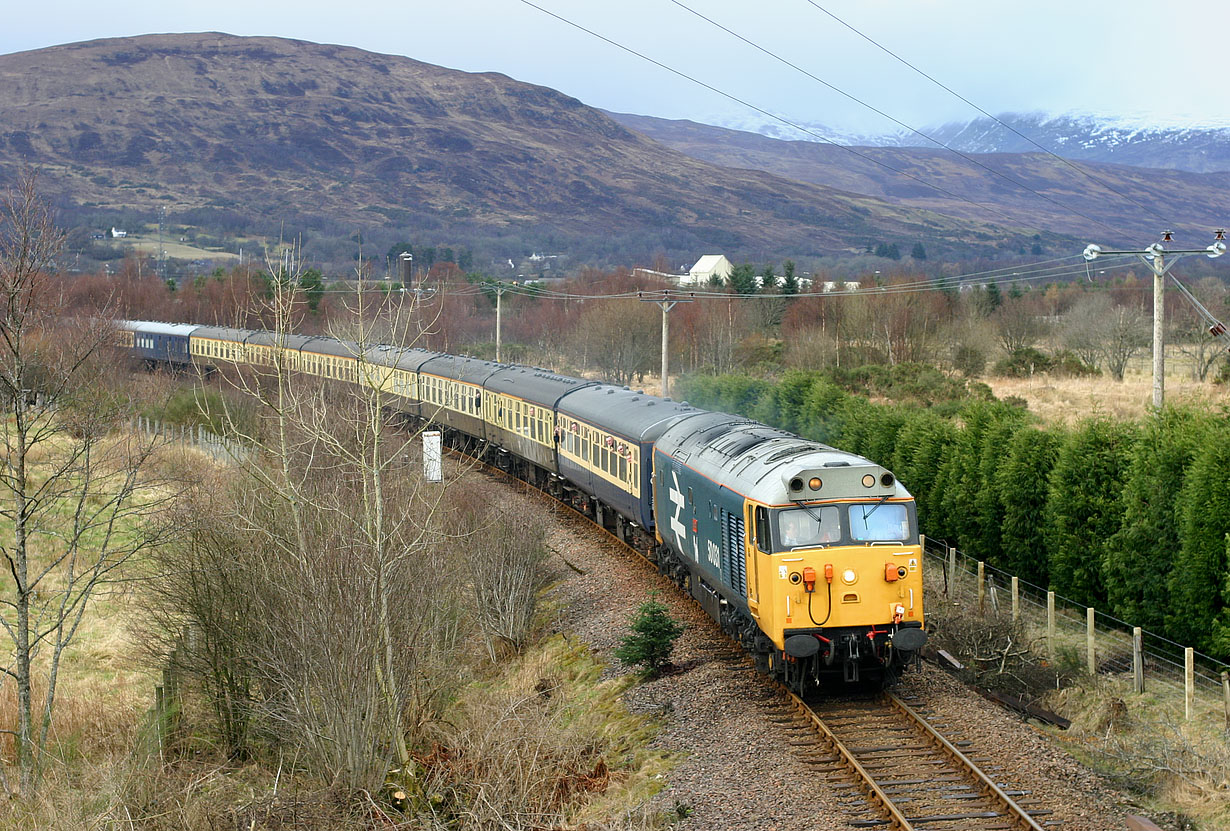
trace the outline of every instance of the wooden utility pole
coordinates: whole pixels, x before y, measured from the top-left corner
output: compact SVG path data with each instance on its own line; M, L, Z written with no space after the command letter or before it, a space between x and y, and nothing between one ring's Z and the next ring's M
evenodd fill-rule
M1225 229L1215 231L1215 242L1204 249L1168 250L1161 243L1172 241L1173 231L1162 231L1162 242L1156 242L1145 248L1143 252L1107 250L1096 244L1088 245L1082 254L1087 261L1091 261L1102 255L1119 255L1130 254L1138 257L1150 268L1154 276L1153 311L1153 357L1152 362L1153 384L1153 407L1159 411L1164 403L1164 285L1165 277L1170 268L1185 254L1204 254L1211 259L1221 256L1227 249L1224 239ZM1165 262L1168 254L1173 256L1169 263Z
M665 289L658 292L638 292L638 299L645 302L652 302L658 304L662 310L661 376L661 397L665 398L669 397L669 363L668 359L669 349L669 312L678 302L692 302L695 298L694 293L672 295L671 290Z

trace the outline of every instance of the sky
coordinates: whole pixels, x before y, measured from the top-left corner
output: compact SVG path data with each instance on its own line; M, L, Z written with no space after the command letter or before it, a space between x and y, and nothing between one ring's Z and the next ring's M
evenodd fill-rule
M882 46L987 112L1090 113L1146 126L1230 126L1230 90L1226 89L1225 11L1211 0L903 0L400 0L265 2L226 0L186 4L134 0L114 7L76 0L47 0L10 11L0 32L0 55L78 41L161 32L219 31L239 35L270 35L344 45L408 57L464 71L492 71L559 90L591 105L614 111L735 126L800 124L826 126L837 135L873 135L935 125L978 117L978 111L881 50Z

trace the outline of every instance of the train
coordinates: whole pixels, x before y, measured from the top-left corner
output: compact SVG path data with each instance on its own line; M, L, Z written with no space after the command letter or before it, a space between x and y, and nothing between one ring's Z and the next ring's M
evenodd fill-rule
M711 411L618 385L563 375L544 369L406 347L361 344L333 338L201 325L124 320L118 324L122 347L136 360L149 365L210 371L221 365L281 366L290 371L380 389L400 417L441 430L446 444L526 481L566 503L642 554L688 593L752 657L757 668L801 694L835 686L889 684L916 661L927 639L923 605L923 550L914 498L889 470L869 460L736 415Z

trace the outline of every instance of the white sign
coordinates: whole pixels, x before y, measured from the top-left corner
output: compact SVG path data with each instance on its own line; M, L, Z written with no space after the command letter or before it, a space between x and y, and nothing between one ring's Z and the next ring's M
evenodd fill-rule
M442 481L442 435L440 431L425 431L423 435L423 473L425 481L438 483Z

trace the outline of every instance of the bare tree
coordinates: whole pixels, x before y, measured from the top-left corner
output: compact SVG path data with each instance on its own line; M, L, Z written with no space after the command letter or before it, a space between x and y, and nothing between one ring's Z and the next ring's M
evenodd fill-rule
M3 731L14 736L20 782L7 790L29 796L38 788L54 714L61 659L77 634L88 603L103 586L116 579L132 556L150 545L156 536L144 522L168 497L160 482L151 480L144 469L154 444L112 431L124 423L129 409L120 378L107 376L116 334L105 312L79 320L61 320L58 284L49 272L63 239L36 188L35 175L26 175L0 200L0 397L7 412L0 428L6 451L0 469L0 514L12 535L0 549L13 581L0 600L0 622L12 648L3 674L15 682L18 704L15 725Z
M1047 333L1047 326L1031 296L1021 297L1010 297L991 315L1000 343L1005 353L1009 355L1018 350L1035 346Z
M371 314L400 315L412 311L399 303L368 305L364 280L355 296L351 326L333 331L355 343L354 361L347 364L345 383L336 385L299 372L285 343L297 325L296 280L285 275L274 282L266 362L225 373L242 394L258 402L265 418L261 430L244 433L232 422L231 432L255 448L211 520L193 531L192 544L179 547L175 581L162 581L159 611L165 631L187 622L201 633L189 668L210 694L235 752L242 754L253 721L299 749L312 768L330 781L350 790L377 788L389 766L404 766L409 758L405 739L436 713L465 665L455 657L475 618L470 564L462 557L467 530L444 501L453 488L424 483L405 462L416 455L417 433L391 430L386 418L396 407L390 367L371 360L372 332L406 332L398 319L371 323ZM228 560L233 575L211 580L210 573Z
M1220 341L1209 334L1208 322L1188 303L1180 303L1172 310L1168 310L1168 341L1174 342L1176 350L1190 359L1193 380L1205 381L1209 373L1226 354L1224 346ZM1230 292L1224 283L1216 278L1210 277L1199 282L1192 290L1199 301L1216 314L1221 314L1230 300Z

